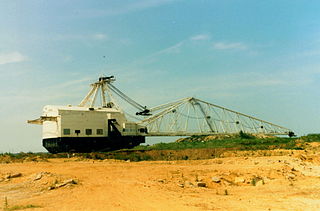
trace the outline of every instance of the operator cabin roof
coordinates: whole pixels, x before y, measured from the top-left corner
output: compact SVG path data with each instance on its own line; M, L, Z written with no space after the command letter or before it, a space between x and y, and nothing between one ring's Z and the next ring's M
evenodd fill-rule
M91 108L86 107L72 106L71 105L65 106L49 105L45 105L43 109L43 112L49 113L50 112L57 112L58 110L62 110L79 111L87 111L92 110L96 111L109 112L120 112L120 111L114 108L103 108L99 107Z
M99 112L116 113L120 113L120 111L114 108L102 108L100 107L96 108L92 108L75 106L67 105L69 106L50 105L45 105L43 109L43 114L40 118L33 120L28 120L28 123L35 124L42 124L44 120L55 118L60 115L59 112L59 111L63 110L64 111L95 111Z

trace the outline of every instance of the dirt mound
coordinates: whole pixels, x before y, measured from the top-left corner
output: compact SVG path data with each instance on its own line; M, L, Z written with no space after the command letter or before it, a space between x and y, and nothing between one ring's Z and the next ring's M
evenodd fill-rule
M183 138L179 138L181 139L176 140L176 142L197 142L213 140L223 140L227 139L238 138L239 136L239 134L219 134L217 135L200 136L194 136Z
M236 133L234 134L224 134L210 135L198 136L194 136L183 138L178 139L176 142L202 142L216 140L220 140L237 139L242 139L240 138L249 139L254 138L263 139L270 138L274 138L275 136L263 134L252 134L240 133Z
M24 162L48 162L48 160L42 155L35 155L31 153L29 154L31 155L27 155L24 153L19 153L17 154L6 154L0 155L0 163L7 163Z

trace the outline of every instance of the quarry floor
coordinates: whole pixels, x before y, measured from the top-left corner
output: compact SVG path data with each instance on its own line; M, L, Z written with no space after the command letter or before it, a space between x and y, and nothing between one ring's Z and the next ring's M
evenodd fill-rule
M0 207L4 210L87 210L185 210L320 210L320 163L318 154L310 155L305 151L282 156L248 156L219 158L207 160L173 161L153 161L131 162L112 160L83 160L78 158L60 159L50 159L45 162L29 162L0 164L0 203Z

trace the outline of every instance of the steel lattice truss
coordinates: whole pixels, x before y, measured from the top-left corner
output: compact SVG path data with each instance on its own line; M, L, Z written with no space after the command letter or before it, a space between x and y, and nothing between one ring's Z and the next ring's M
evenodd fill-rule
M216 105L194 98L185 98L175 102L162 105L150 109L153 115L137 123L144 125L148 128L148 135L153 136L182 136L199 135L222 134L229 134L242 132L255 134L258 133L274 135L289 135L290 130L284 127L247 115Z
M91 85L91 89L85 98L81 102L79 106L83 107L87 106L92 107L95 105L96 99L100 95L102 107L114 108L126 114L127 118L136 119L136 123L146 127L148 130L148 136L182 136L239 133L241 131L246 133L257 134L257 133L275 135L293 135L293 132L287 128L241 113L191 97L182 99L177 101L150 108L141 105L126 95L114 86L112 84L116 79L112 76L108 77L100 77L99 80ZM137 109L136 116L131 115L123 110L116 101L112 92Z

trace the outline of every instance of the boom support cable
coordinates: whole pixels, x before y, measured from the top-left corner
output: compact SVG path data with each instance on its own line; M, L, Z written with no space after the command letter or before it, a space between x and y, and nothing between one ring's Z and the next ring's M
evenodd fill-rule
M116 79L112 76L108 77L100 77L98 81L92 84L89 92L78 106L85 107L83 106L93 107L100 90L101 103L103 108L113 108L122 112L136 121L136 123L147 128L149 132L148 135L168 136L173 135L192 135L229 134L242 132L251 133L260 133L274 135L287 135L291 136L295 134L290 129L236 111L191 97L185 98L172 102L149 108L140 104L125 94L112 84ZM141 115L141 119L133 117L129 113L122 110L115 100L113 93L138 110L135 115Z

